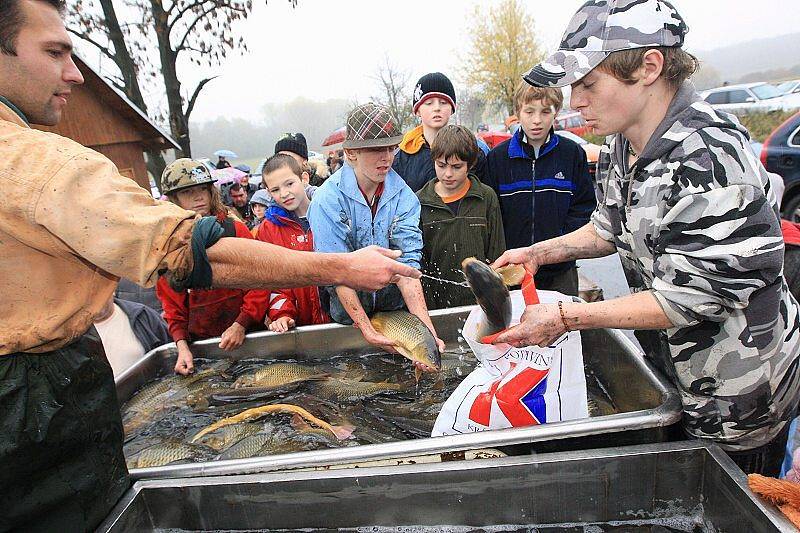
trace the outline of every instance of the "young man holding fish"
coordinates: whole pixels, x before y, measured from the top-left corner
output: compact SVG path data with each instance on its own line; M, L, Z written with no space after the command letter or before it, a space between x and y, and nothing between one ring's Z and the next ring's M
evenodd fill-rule
M778 474L789 427L800 395L800 324L797 305L782 275L783 243L775 200L766 171L749 149L747 133L733 116L716 111L700 100L688 78L696 68L696 60L681 49L688 28L673 6L664 0L609 0L585 4L570 22L558 51L527 74L524 79L534 86L572 86L571 107L578 109L597 134L612 135L601 153L597 176L601 200L588 225L567 235L507 252L494 265L523 264L534 273L543 265L618 253L633 294L605 302L528 306L520 324L498 337L495 342L516 345L548 345L568 330L602 328L634 329L649 359L676 385L683 399L685 435L719 443L745 472Z
M420 203L409 187L392 168L394 153L402 137L393 116L384 106L368 103L357 107L348 116L344 146L347 163L318 189L308 211L316 252L345 252L376 244L401 251L400 262L418 269L423 245L419 227ZM352 324L359 329L368 343L395 353L397 343L376 330L369 317L377 311L395 311L407 306L409 311L421 320L435 336L435 329L430 319L420 280L404 279L377 292L357 291L343 285L327 286L322 296L323 304L332 319L339 323ZM444 350L444 343L437 339L440 349Z
M123 434L112 371L92 322L113 293L121 276L151 287L162 273L169 272L177 286L263 288L335 284L373 291L403 276L420 276L414 268L395 261L401 253L372 247L349 254L305 254L249 239L221 238L222 229L213 217L202 218L171 203L161 202L120 174L109 159L64 137L31 129L29 123L57 125L74 86L83 83L83 77L71 57L72 44L62 19L64 0L3 0L0 4L0 146L0 188L5 196L0 208L0 322L0 373L3 385L0 399L0 482L0 530L41 531L93 531L130 484L122 451ZM25 176L25 187L19 187L21 176Z

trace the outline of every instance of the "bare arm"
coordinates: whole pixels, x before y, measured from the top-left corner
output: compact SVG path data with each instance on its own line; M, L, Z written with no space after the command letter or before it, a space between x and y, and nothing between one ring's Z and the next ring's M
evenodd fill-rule
M529 247L510 250L503 254L493 265L496 269L507 264L524 264L531 273L536 273L541 266L580 259L603 257L612 254L617 250L614 244L599 237L592 223L588 223L575 231L563 236L537 243Z
M563 302L562 305L566 322L570 330L607 328L630 329L665 329L674 327L658 302L649 290L606 301L587 303ZM559 338L566 331L557 304L540 304L527 307L519 325L513 327L498 337L494 343L506 343L516 346L536 345L547 346Z
M375 330L361 304L356 291L346 286L337 286L335 290L342 306L353 321L354 327L358 328L367 342L377 347L389 352L396 353L395 344L392 340L382 335Z
M343 285L362 290L377 290L403 277L419 278L420 272L395 260L402 253L372 246L347 254L300 252L263 242L248 239L232 238L223 238L206 250L213 272L213 286L219 288L291 288L312 285Z

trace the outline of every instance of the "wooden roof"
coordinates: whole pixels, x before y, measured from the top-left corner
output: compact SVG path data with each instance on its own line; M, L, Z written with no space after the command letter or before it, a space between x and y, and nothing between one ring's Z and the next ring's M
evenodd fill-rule
M73 55L76 64L84 78L84 85L73 86L73 93L63 115L61 122L55 127L36 126L37 128L58 133L66 136L88 147L97 147L131 142L141 144L144 149L155 149L159 150L180 149L179 145L163 130L156 125L129 99L89 66L78 55Z

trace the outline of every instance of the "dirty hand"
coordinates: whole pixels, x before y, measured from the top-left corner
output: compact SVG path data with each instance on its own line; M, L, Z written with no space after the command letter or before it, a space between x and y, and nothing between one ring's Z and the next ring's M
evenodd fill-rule
M437 337L439 336L434 336L438 349L440 353L445 351L446 347L446 343L441 339Z
M187 346L179 342L178 345L178 355L174 370L177 374L186 375L192 374L194 370L193 359L193 355Z
M387 352L396 354L398 353L395 347L396 343L392 340L379 333L373 328L363 328L361 332L365 340L370 344Z
M495 269L511 264L522 264L531 275L535 275L541 265L533 252L533 246L529 247L519 248L508 250L501 255L491 266Z
M221 336L221 340L219 344L220 349L227 351L233 350L241 346L245 339L245 328L235 321L229 328L225 330Z
M285 332L295 327L296 323L295 320L287 316L283 316L270 323L268 327L269 330L275 332Z
M398 250L390 250L374 246L370 246L347 254L348 261L346 270L343 274L340 284L356 290L366 290L371 291L378 290L405 277L417 279L421 278L421 273L416 269L396 261L403 253Z
M542 347L549 346L563 335L566 331L560 316L557 305L550 304L527 305L519 324L510 328L498 336L492 343L497 344L508 344L515 347L536 345Z

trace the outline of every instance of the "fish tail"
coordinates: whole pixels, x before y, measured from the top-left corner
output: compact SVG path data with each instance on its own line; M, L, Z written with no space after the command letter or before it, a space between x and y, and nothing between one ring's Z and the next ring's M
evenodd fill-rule
M344 424L336 426L332 425L328 425L330 429L336 437L340 440L344 440L350 437L353 433L355 429L355 426L348 424Z

